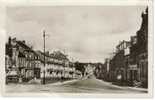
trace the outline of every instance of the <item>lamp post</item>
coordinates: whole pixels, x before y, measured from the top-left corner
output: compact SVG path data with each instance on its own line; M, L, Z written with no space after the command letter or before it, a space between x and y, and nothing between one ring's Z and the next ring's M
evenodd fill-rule
M43 84L45 84L45 30L43 30L43 35L44 47L44 64L43 77Z

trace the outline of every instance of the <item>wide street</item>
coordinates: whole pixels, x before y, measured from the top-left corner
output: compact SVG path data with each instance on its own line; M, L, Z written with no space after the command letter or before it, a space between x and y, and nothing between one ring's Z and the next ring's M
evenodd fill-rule
M114 85L113 85L110 83L106 82L93 78L90 79L76 80L60 83L62 82L58 82L53 84L40 85L42 84L10 84L6 85L6 92L21 92L19 93L28 92L38 92L55 93L146 93L148 92L144 89L140 89L128 87L122 87Z

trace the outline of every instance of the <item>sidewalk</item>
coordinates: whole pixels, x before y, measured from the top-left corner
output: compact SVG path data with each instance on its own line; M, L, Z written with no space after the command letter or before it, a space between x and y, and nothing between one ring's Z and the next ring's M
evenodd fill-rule
M127 87L130 89L142 91L147 91L149 90L145 88L133 87Z
M140 91L148 91L148 89L144 88L135 87L125 86L121 86L113 84L112 83L112 82L101 81L103 82L117 88L124 89L130 89Z

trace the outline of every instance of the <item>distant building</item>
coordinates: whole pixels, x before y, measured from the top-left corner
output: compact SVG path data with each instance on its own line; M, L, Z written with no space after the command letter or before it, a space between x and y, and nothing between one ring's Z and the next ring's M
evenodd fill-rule
M86 63L76 62L74 64L76 70L80 71L82 75L83 77L85 73L85 67L83 66L88 65Z
M87 77L91 76L94 76L95 65L90 63L89 63L84 66L85 70L84 76L89 76Z

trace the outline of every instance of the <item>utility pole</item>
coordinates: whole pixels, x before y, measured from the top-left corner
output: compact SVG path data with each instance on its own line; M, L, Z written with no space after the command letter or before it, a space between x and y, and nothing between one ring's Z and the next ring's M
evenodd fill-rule
M44 46L44 64L43 77L43 84L45 84L45 30L43 30L43 34Z

